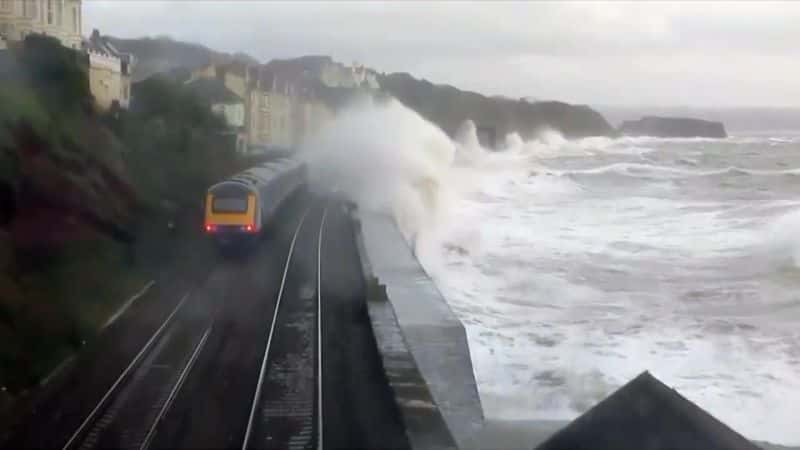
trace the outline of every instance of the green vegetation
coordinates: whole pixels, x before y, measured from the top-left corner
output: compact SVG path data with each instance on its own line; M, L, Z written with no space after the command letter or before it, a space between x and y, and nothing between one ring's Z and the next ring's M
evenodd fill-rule
M48 98L48 107L57 107L63 112L75 112L76 108L89 106L90 94L87 71L88 67L88 58L84 55L61 46L55 46L52 39L34 35L27 38L24 44L24 49L19 54L20 63L24 68L27 82L41 97Z
M126 166L147 206L155 208L165 200L186 208L196 207L201 204L203 191L224 174L230 173L236 169L235 142L227 138L225 124L219 117L211 113L209 105L194 97L180 85L167 79L153 78L134 85L132 92L135 100L130 111L121 111L106 118L108 125L119 136L127 151L124 156Z
M20 69L0 86L0 387L0 410L10 396L38 382L65 356L92 339L110 314L148 280L147 272L156 269L149 264L165 264L166 246L164 229L167 219L197 229L204 192L207 186L240 167L222 121L211 112L208 104L190 95L181 86L164 79L149 79L134 86L132 110L95 111L90 92L85 57L45 37L29 37L21 48L12 51Z

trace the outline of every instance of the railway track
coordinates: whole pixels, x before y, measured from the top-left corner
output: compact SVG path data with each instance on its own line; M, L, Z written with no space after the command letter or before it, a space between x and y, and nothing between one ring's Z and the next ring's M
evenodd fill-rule
M318 230L313 226L318 221L307 218L312 214L311 209L307 210L295 231L287 258L257 382L254 390L249 417L241 449L267 448L284 449L319 449L323 448L322 331L321 291L320 284L322 239L327 211L326 206L322 211ZM299 246L314 247L300 255L314 254L314 262L293 257ZM304 226L310 229L302 234ZM306 237L298 243L301 235Z
M184 383L189 373L193 367L200 353L204 347L209 335L212 330L213 323L206 330L193 351L189 360L181 372L179 377L160 409L156 417L144 438L139 446L139 450L147 450L153 441L159 426L167 413Z
M146 449L152 433L169 404L172 392L177 390L200 352L211 327L211 323L199 337L190 326L176 326L178 322L187 321L185 310L191 294L186 293L104 394L63 445L62 450L118 447Z
M323 399L323 325L321 280L323 236L328 209L326 204L316 201L298 210L293 223L284 229L282 249L264 266L252 266L245 271L236 263L216 269L190 293L182 295L163 320L152 325L155 330L140 347L131 346L132 359L119 365L119 374L107 378L110 384L98 399L82 408L82 415L62 420L60 411L54 411L53 422L60 420L64 428L47 440L49 447L65 450L111 448L139 449L166 448L202 430L194 427L188 429L189 434L182 436L184 419L193 412L198 402L213 405L216 399L205 391L209 378L221 360L236 363L230 368L244 376L241 388L225 391L226 384L219 384L222 391L232 393L239 389L244 401L234 402L229 415L210 409L209 419L224 422L231 435L209 427L211 439L218 445L254 449L259 448L322 449L324 444ZM248 336L247 327L252 327L253 356L240 364L226 355L228 339L236 340ZM269 298L259 298L256 289L270 284L276 288L273 307ZM266 266L275 274L272 282L250 284ZM243 320L260 310L269 311L263 320ZM256 335L264 335L268 330L265 341L253 340ZM18 442L37 442L35 436ZM249 360L253 370L244 375ZM239 303L241 294L247 296L247 302ZM267 253L276 249L265 247ZM233 439L226 443L220 439Z
M110 329L111 337L90 354L62 382L54 399L48 399L11 437L6 448L50 448L75 449L118 448L145 450L167 448L318 449L329 448L408 448L408 443L375 349L370 326L363 315L364 288L354 246L349 240L349 218L334 198L300 198L289 207L271 235L260 246L253 259L213 263L197 277L150 294L149 309L132 310L137 314L123 317Z
M323 448L322 385L322 321L320 280L322 239L327 209L314 206L306 209L296 226L286 256L272 316L268 322L268 333L242 442L242 448L283 448L298 449ZM130 448L142 450L162 447L159 431L214 330L215 314L200 319L186 309L197 309L197 300L192 308L186 308L191 295L185 294L62 446L62 450L106 448ZM206 303L213 304L216 299L207 299Z

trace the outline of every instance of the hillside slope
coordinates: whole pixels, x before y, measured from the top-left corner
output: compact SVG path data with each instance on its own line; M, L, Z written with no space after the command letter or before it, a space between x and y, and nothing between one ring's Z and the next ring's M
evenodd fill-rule
M111 43L118 49L124 52L131 53L137 58L137 64L134 65L133 76L134 81L140 81L158 73L170 71L179 68L186 68L193 69L214 62L222 63L237 60L257 65L257 60L248 55L242 53L230 54L213 50L201 45L177 41L167 38L152 38L124 39L108 36Z
M470 119L480 126L494 129L498 138L516 130L523 138L529 138L542 128L549 128L559 131L567 138L577 138L589 136L612 136L617 133L601 114L586 106L579 106L558 102L537 102L533 103L495 97L491 98L474 92L463 91L449 85L437 85L425 80L418 80L405 72L378 76L378 80L382 89L439 126L453 136L464 121Z
M7 62L0 86L0 387L0 414L16 395L35 384L62 359L96 337L98 329L116 307L144 284L148 273L158 272L177 236L192 236L201 215L201 198L207 186L249 162L237 161L224 124L208 105L177 84L155 78L134 85L132 110L101 112L93 108L86 57L62 46L55 39L30 35L20 48L0 54ZM175 230L167 237L166 221L175 222Z

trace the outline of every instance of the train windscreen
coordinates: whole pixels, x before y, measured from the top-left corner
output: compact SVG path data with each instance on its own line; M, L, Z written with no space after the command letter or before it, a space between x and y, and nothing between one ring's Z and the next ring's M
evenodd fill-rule
M213 201L212 208L213 212L218 213L242 213L246 212L248 206L246 197L215 197Z

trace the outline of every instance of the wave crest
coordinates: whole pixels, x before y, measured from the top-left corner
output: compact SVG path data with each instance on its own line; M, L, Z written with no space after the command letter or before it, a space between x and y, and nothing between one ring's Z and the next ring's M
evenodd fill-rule
M381 100L369 98L355 103L341 112L301 149L309 163L311 187L336 188L347 195L362 208L392 214L406 237L412 239L422 229L429 227L444 211L448 198L445 179L455 157L455 145L444 132L395 99Z
M771 221L762 231L763 239L763 244L759 250L771 265L778 268L800 268L800 210L796 210L785 214Z
M749 169L732 166L724 168L704 171L683 169L674 167L637 163L616 163L593 168L569 170L547 170L548 174L559 176L592 175L614 174L635 177L645 177L671 179L728 175L773 176L795 176L800 175L800 168L777 170L765 170Z

